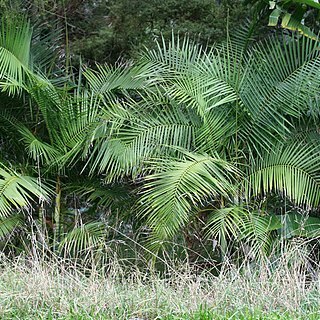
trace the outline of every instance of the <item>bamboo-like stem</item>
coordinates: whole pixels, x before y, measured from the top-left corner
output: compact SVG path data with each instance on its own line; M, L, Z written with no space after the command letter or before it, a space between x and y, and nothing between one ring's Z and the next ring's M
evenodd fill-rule
M54 243L53 248L55 252L57 249L58 243L60 239L61 227L61 183L60 176L57 177L56 186L56 197L55 201L54 220Z

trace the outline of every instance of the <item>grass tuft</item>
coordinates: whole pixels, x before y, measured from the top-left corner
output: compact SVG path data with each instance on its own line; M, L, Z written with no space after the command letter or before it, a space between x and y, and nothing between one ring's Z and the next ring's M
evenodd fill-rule
M3 259L0 269L0 319L7 319L114 319L163 319L167 320L188 319L320 319L320 307L318 269L296 259L292 262L292 256L285 255L276 262L253 266L248 265L239 268L226 264L218 277L206 272L196 273L188 266L170 268L170 275L160 275L156 270L132 268L129 270L122 266L115 259L103 272L93 268L89 270L73 266L66 260L44 261L34 260L21 257L13 262Z

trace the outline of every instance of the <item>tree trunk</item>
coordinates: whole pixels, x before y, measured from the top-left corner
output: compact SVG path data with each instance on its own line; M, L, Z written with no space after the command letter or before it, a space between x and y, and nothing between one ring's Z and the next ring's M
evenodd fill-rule
M55 202L54 219L54 241L53 245L54 251L56 251L60 240L61 228L61 185L60 176L57 177L56 186L56 198Z

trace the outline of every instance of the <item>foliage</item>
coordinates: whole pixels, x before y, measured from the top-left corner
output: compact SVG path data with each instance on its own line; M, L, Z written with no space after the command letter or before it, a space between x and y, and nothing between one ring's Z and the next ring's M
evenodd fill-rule
M314 39L318 36L315 34L319 31L320 11L320 3L316 0L277 0L273 1L263 0L249 0L246 2L256 3L260 9L264 8L264 9L268 8L270 13L269 18L269 26L276 26L281 25L281 27L290 30L297 31L302 34L306 36L310 37Z
M56 29L66 30L60 45L67 55L71 54L74 65L80 65L80 59L94 65L95 61L113 63L121 57L128 59L135 57L146 46L151 48L155 46L155 41L163 36L170 40L172 29L175 34L187 34L196 39L205 45L209 43L220 42L226 37L228 27L230 32L237 28L237 24L247 19L250 15L248 7L243 4L243 0L232 1L228 0L216 1L207 0L203 1L197 0L186 1L170 0L159 1L149 0L136 0L132 1L124 0L110 1L100 0L96 1L70 0L28 0L22 5L19 0L2 0L4 8L14 11L27 13L34 24L40 26L42 34L47 34Z
M172 31L176 34L184 35L187 34L193 38L197 38L199 42L205 45L214 42L220 42L225 38L227 31L227 26L231 32L241 20L244 21L247 16L246 8L241 0L233 1L226 0L220 1L203 0L181 1L172 0L158 1L135 0L135 1L122 0L120 1L110 1L109 10L108 21L111 27L109 31L105 27L100 31L102 36L108 38L109 33L109 43L105 41L110 55L118 59L119 53L128 56L135 56L138 51L144 46L151 48L155 46L155 40L160 40L162 35L165 39L170 39Z
M207 51L188 40L173 37L171 42L159 44L158 49L146 51L138 65L120 74L125 75L138 71L134 81L143 85L134 100L130 98L121 101L122 109L111 118L107 134L92 138L93 146L89 153L89 164L100 172L105 172L112 180L125 175L135 179L140 175L145 175L139 207L142 216L147 217L148 225L152 227L152 247L157 247L163 240L176 234L203 210L224 213L235 205L240 211L242 216L230 218L229 226L214 218L212 228L217 228L226 234L227 228L234 239L239 232L252 245L255 252L264 251L272 244L272 230L267 229L274 213L267 210L263 213L258 209L269 196L275 193L306 210L317 209L319 200L318 149L307 134L303 139L295 131L302 125L318 137L316 122L318 118L319 57L318 42L306 38L275 36L264 42L248 48L248 42L237 39ZM99 72L85 71L91 89L108 99L101 85L113 77L115 71L99 65ZM254 218L248 213L253 210L257 210ZM213 163L221 163L220 172ZM261 214L266 214L270 218L264 219ZM230 229L231 223L236 229Z
M59 47L52 45L53 38L37 36L26 19L11 20L4 15L0 35L0 85L4 102L0 110L2 179L1 206L1 233L6 237L25 222L27 233L36 234L44 248L77 259L87 257L89 253L99 260L100 253L105 254L116 232L121 240L125 239L141 246L135 239L148 240L148 252L154 254L171 240L179 237L191 250L197 241L208 245L217 242L219 259L225 259L238 248L244 256L261 258L275 250L280 238L307 237L312 239L318 236L319 176L319 75L319 41L301 36L275 35L262 42L252 44L252 25L248 25L235 36L211 48L196 44L187 37L176 36L173 31L171 42L162 37L156 48L146 49L135 63L119 63L113 66L99 64L93 69L81 64L78 74L73 73ZM12 219L18 213L22 213L18 222ZM141 234L135 233L133 226L140 230Z
M311 266L306 260L299 262L305 250L304 246L297 246L295 250L284 250L282 259L257 267L247 265L239 270L225 263L224 271L218 277L206 272L197 274L187 265L176 265L173 260L167 264L168 269L164 277L147 265L141 272L133 262L125 261L127 268L123 267L123 261L114 259L105 266L107 273L95 268L82 270L79 266L71 265L66 259L32 260L22 256L15 262L9 262L2 258L0 276L0 288L3 293L0 302L0 319L12 319L16 318L31 319L126 319L137 317L151 319L185 320L230 319L318 319L319 284L316 278L319 266ZM294 256L294 263L289 259Z

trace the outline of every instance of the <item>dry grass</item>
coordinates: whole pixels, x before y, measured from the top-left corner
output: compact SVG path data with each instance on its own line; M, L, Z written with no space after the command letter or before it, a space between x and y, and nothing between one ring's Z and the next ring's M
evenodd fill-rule
M258 267L247 266L238 269L226 263L220 275L216 277L208 273L196 274L186 266L177 267L165 279L157 273L149 270L143 271L133 268L129 272L119 265L116 260L110 264L107 271L102 273L94 269L84 271L74 267L68 267L65 261L47 262L20 258L13 262L3 259L0 271L0 319L219 319L247 319L266 318L279 319L283 318L320 319L320 303L318 271L317 267L310 268L310 264L299 256L300 252L293 251L272 263L266 263ZM204 316L199 315L200 308L207 310Z

